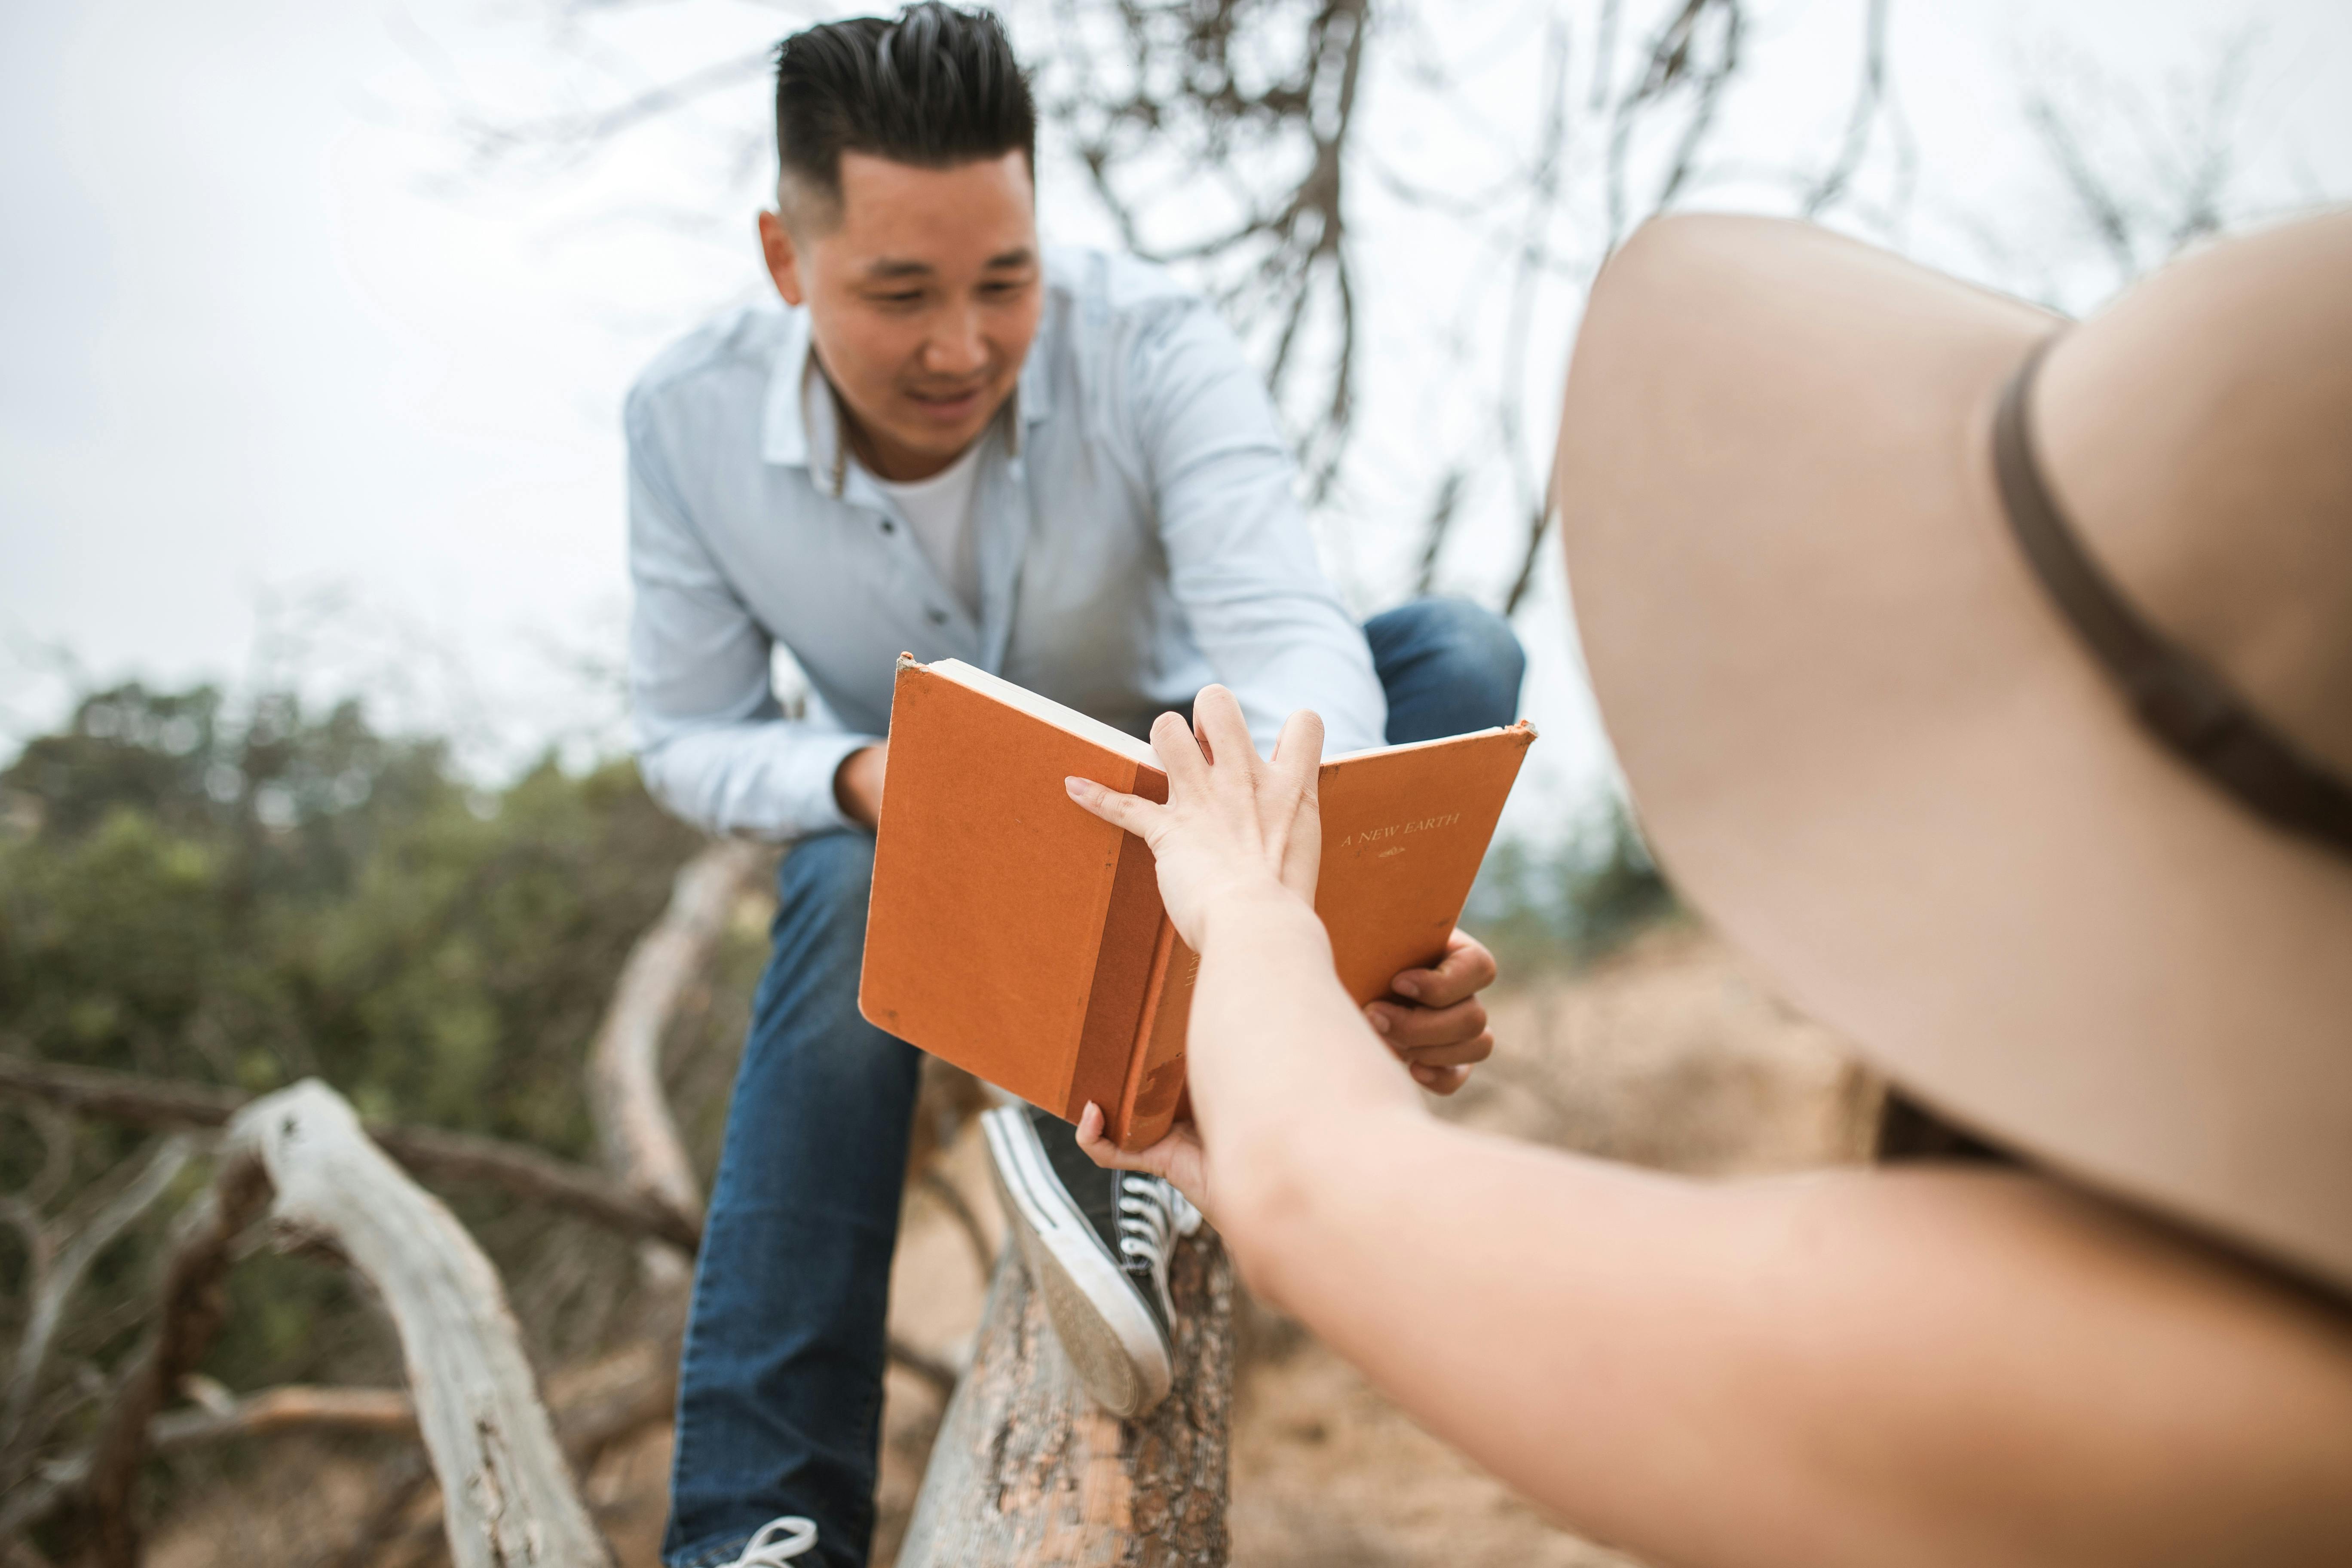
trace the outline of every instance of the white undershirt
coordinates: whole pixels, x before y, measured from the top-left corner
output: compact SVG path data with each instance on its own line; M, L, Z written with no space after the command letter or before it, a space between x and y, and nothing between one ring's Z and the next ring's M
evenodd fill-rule
M935 570L974 617L980 614L980 580L972 514L983 435L941 472L919 481L895 482L875 478L875 482L895 502Z

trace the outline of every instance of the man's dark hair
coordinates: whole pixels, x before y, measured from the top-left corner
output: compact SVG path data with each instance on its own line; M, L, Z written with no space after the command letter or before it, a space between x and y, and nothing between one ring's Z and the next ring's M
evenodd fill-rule
M777 142L783 184L789 195L837 210L841 195L840 155L852 151L935 169L1022 152L1034 168L1035 115L1030 90L1000 22L992 12L927 3L908 6L896 19L854 18L815 26L785 39L777 51Z

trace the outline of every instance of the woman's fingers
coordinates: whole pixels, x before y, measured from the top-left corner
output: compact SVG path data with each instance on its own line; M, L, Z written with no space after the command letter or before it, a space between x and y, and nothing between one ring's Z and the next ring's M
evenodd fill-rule
M1234 764L1241 764L1242 771L1232 776L1247 777L1247 763L1256 755L1238 700L1224 686L1213 684L1201 689L1194 702L1194 729L1199 731L1202 745L1219 772Z
M1181 716L1171 711L1160 714L1149 731L1152 747L1171 782L1172 800L1180 788L1188 793L1205 784L1209 765L1192 727Z
M1325 731L1320 716L1310 710L1300 710L1288 716L1277 738L1272 760L1277 778L1311 795L1318 777Z
M1066 789L1072 799L1088 812L1138 837L1148 837L1148 831L1156 816L1166 809L1140 797L1111 790L1094 781L1076 776L1066 776Z

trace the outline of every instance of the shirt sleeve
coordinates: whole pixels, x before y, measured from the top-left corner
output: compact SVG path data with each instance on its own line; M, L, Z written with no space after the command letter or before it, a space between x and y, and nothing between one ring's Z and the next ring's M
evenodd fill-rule
M671 812L708 831L781 839L851 825L834 795L833 778L847 754L879 739L784 716L771 682L772 638L740 602L689 524L634 400L629 417L629 558L634 594L628 665L633 731L640 773L650 793Z
M1381 745L1385 738L1386 703L1363 633L1320 568L1296 489L1296 468L1271 401L1236 339L1205 301L1191 300L1163 308L1138 334L1130 364L1130 406L1157 507L1172 591L1212 670L1238 698L1256 744L1268 751L1290 711L1313 709L1325 721L1327 756Z

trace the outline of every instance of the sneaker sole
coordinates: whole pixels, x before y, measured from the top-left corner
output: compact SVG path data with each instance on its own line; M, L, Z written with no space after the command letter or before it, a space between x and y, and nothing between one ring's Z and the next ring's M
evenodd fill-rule
M1087 1392L1104 1410L1125 1420L1145 1415L1166 1397L1173 1382L1170 1350L1133 1288L1084 1217L1071 1206L1020 1108L1008 1108L982 1117L997 1190L1063 1350Z

